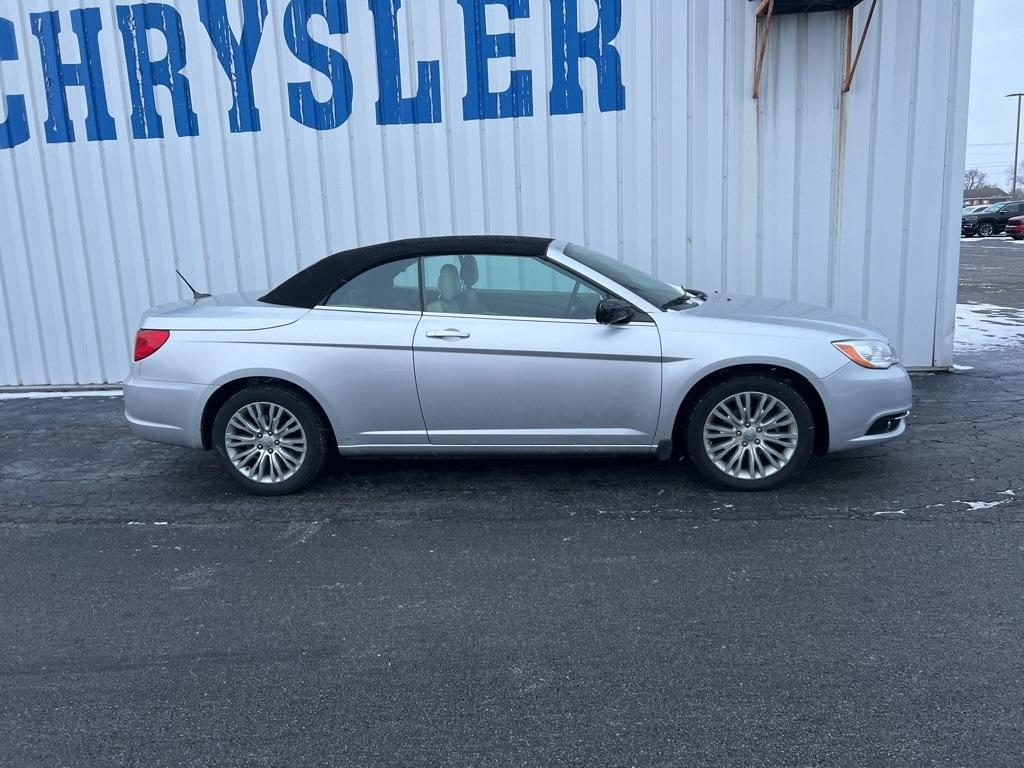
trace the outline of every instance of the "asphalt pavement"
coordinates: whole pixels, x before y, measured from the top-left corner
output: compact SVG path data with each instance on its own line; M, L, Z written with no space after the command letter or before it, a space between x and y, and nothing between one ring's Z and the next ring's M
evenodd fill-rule
M118 397L0 401L0 766L793 766L1019 766L1024 754L1024 344L986 348L983 342L959 349L960 373L915 375L915 406L908 438L883 447L816 460L796 482L767 494L724 493L707 488L689 467L632 460L338 462L308 493L270 501L242 495L220 474L212 456L133 440L122 423ZM964 244L961 301L1024 308L1024 246L991 238Z

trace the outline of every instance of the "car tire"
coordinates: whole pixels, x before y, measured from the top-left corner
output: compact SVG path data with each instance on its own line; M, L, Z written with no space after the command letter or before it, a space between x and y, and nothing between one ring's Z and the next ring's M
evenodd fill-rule
M977 234L981 237L991 237L994 233L995 229L992 223L988 222L984 222L979 224L977 228Z
M757 491L776 487L800 472L810 458L815 441L815 423L810 408L799 392L787 382L765 375L748 375L729 379L710 388L697 399L685 424L685 446L687 456L701 475L715 485L732 490ZM722 417L727 411L737 418L727 422ZM728 434L734 430L740 434Z
M212 439L214 449L223 468L237 484L250 493L268 496L286 495L302 489L318 476L324 465L328 449L328 429L319 411L307 398L282 387L268 385L244 389L231 397L218 410L213 424Z

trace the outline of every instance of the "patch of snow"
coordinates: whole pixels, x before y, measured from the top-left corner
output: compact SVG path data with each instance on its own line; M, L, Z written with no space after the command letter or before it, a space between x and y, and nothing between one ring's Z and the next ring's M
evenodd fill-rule
M873 513L873 516L904 516L906 512L905 508L900 510L890 511L881 511Z
M1004 499L990 502L978 501L957 501L953 503L959 503L967 505L970 511L976 511L993 508L1002 505L1009 503L1011 499Z
M958 304L956 310L956 321L955 344L957 349L962 351L988 349L996 349L1024 345L1024 309L980 303L978 304Z
M50 391L0 392L0 400L33 399L70 399L80 397L104 397L113 398L122 396L122 392L118 390L66 390L62 391Z
M953 364L953 371L969 371L974 370L975 367L956 364Z
M1015 490L1009 489L998 493L1000 494L998 495L1016 496Z

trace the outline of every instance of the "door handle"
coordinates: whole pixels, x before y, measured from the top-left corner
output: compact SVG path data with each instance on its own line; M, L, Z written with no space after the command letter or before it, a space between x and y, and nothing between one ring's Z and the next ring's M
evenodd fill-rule
M426 332L426 337L434 339L466 339L470 337L470 333L455 329L446 329L444 330L431 330Z

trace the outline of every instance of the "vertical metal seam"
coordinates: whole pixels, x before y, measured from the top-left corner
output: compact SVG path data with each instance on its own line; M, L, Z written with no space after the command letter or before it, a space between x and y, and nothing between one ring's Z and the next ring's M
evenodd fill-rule
M553 162L551 162L551 150L554 143L553 138L554 125L553 118L548 102L548 91L550 86L545 82L544 96L545 100L545 121L548 164L547 162L548 202L548 215L549 225L547 234L556 236L555 227L556 216L555 203L556 176ZM552 25L549 0L543 0L541 4L544 29L547 43L544 47L544 52L546 67L546 72L551 73L554 65L552 46L550 42L552 34Z
M200 253L203 271L206 281L205 285L209 287L212 283L207 239L205 207L203 203L203 186L200 179L197 155L197 137L188 137L187 141L191 160L193 181L196 192L196 211L199 225Z
M104 336L100 326L94 270L88 247L82 247L80 251L85 274L84 286L86 294L85 304L90 308L90 319L94 334L98 358L94 363L104 381L98 383L105 383L104 348ZM67 160L66 166L70 173L74 200L75 216L77 223L80 243L85 244L86 238L85 215L82 206L83 197L80 193L79 174L76 162L72 156L72 146L66 143L59 151L66 154ZM78 380L79 384L95 383ZM64 87L63 77L61 77L60 87ZM52 1L47 6L53 11Z
M724 6L722 29L722 61L721 82L723 110L724 108L721 142L722 161L721 176L722 183L721 206L724 218L728 217L729 207L730 147L730 129L732 122L732 111L730 106L729 89L730 76L732 72L732 59L730 55L729 34L733 21L731 11L732 5L727 2ZM729 240L730 226L722 226L720 256L720 286L724 291L727 283L727 266L729 258Z
M651 220L650 235L651 247L650 262L652 275L659 276L659 265L658 250L659 246L658 229L658 218L660 169L657 156L659 115L658 110L658 99L660 80L660 69L655 65L661 52L656 23L657 15L652 9L650 17L649 31L651 43L650 48L650 84L651 104L650 139L651 143L650 154L651 175L650 179L651 195Z
M68 313L68 304L59 245L55 226L53 204L48 184L42 184L42 194L46 207L47 222L50 233L51 247L57 280L60 309L65 328L68 354L67 359L70 365L73 381L79 383L78 366L74 346L70 341L74 338ZM35 148L44 177L47 165L43 149L44 141L38 141ZM26 99L26 103L30 107L35 126L43 124L40 118L38 107L35 100ZM21 20L22 39L27 41L32 36L26 27L25 16ZM16 171L16 183L20 187L19 176ZM31 83L33 78L29 73L27 80Z
M592 246L590 208L591 204L590 175L588 169L589 149L590 151L588 113L590 106L589 102L593 97L584 92L582 112L580 116L580 137L581 173L583 245L588 248ZM621 186L617 183L616 190L616 214L618 226L621 227ZM622 259L621 229L617 233L619 240L617 247L617 258ZM620 136L616 126L615 138L616 144L616 158L620 150L619 144ZM577 4L576 10L577 14L576 27L579 28L579 8Z
M692 13L694 0L687 0L684 18L686 27L685 43L686 47L686 71L684 75L685 91L684 105L686 112L685 124L686 128L686 150L685 154L686 170L686 204L689 209L694 199L693 166L693 124L691 74L693 70L693 54L692 17L696 14ZM686 256L685 273L687 285L691 285L693 280L693 218L692 211L688 211L686 218Z
M285 181L288 195L288 205L291 216L290 221L287 222L292 234L292 241L295 251L295 260L296 270L303 268L303 258L299 228L297 224L299 220L295 202L295 193L294 170L292 159L292 127L289 123L289 105L285 102L284 90L278 89L283 109L282 128L282 136L284 141L283 156L286 172L286 177ZM282 64L282 58L274 47L274 61L278 83L287 82ZM314 72L311 66L309 72L312 81ZM269 252L267 256L269 264ZM273 282L272 276L269 282Z
M30 304L35 322L38 338L43 339L38 300L36 300L31 267L28 259L27 228L24 218L24 208L21 191L17 182L16 167L13 153L8 151L7 155L11 165L12 177L15 181L14 190L17 201L17 213L20 233L24 248L22 252L25 256L25 270L29 280L30 294ZM7 262L3 257L3 249L0 249L0 290L4 298L5 313L7 330L11 345L11 358L14 365L14 371L17 387L25 382L16 341L14 321L9 296L8 285L14 285L5 275ZM1 66L0 69L0 99L6 99L8 91ZM46 365L45 355L38 349L44 369L43 377L46 382L50 383Z
M867 319L869 310L868 293L867 289L870 284L872 245L872 214L875 188L878 122L879 124L878 104L880 89L880 73L882 54L883 31L887 14L883 11L875 21L878 42L875 47L870 118L869 141L867 165L867 176L864 219L865 237L864 259L862 264L863 276L861 291L861 316Z
M848 94L842 92L843 67L840 63L836 70L837 76L833 81L834 95L833 109L835 120L835 127L832 133L832 147L830 165L830 185L829 189L830 219L829 247L827 256L828 270L826 293L826 305L831 308L837 306L840 265L840 254L844 216L840 205L842 186L845 180L846 154L847 108ZM846 45L843 24L837 22L834 26L835 47L837 51L842 51Z
M767 117L762 117L764 101L774 95L774 90L762 88L755 102L756 123L755 128L755 193L756 203L755 244L755 294L759 296L763 294L763 248L764 226L764 195L763 182L765 170L762 148L764 144L764 124ZM761 77L767 80L767 73L773 71L772 59L768 56ZM774 25L769 34L779 38L779 25ZM757 28L755 23L754 28L755 40L757 36ZM772 42L770 38L768 42L770 47Z
M417 121L412 125L413 142L412 140L414 173L416 182L417 217L418 221L417 232L421 237L424 233L425 212L423 186L423 177L421 157L421 124ZM405 34L409 53L410 67L418 71L417 60L415 50L415 37L413 32L414 26L411 9L407 9L406 14ZM444 51L442 51L439 67L443 67L445 63L444 56ZM438 87L443 89L443 84L439 82ZM442 72L447 70L441 68Z
M454 170L452 160L455 154L454 149L454 135L451 127L457 107L453 100L457 98L451 88L445 88L443 94L443 103L447 105L447 119L444 124L448 172L447 176L448 180L449 216L450 227L453 232L459 232L458 204ZM441 34L442 51L448 51L449 39L447 25L447 14L444 0L439 0L440 36Z
M143 258L143 269L147 293L147 304L151 306L155 303L156 290L154 283L154 271L152 261L152 250L146 225L146 216L141 204L139 192L141 187L138 166L138 160L134 144L135 139L131 127L131 118L128 103L130 99L120 98L122 124L126 127L130 139L126 141L134 194L133 199L139 229ZM124 56L122 46L115 43L113 47L117 59L119 73L128 73L127 60ZM112 13L113 27L117 28L116 13Z
M516 214L516 234L523 234L523 214L522 183L520 119L517 115L512 118L513 138L514 175ZM518 62L519 45L515 45L510 67L513 72L517 70ZM508 31L510 35L514 35L514 29L515 25L513 19L509 16L508 23Z
M960 79L959 74L962 68L961 27L965 13L962 0L954 0L953 14L955 21L951 26L951 52L947 82L947 107L946 130L944 145L947 166L943 175L942 204L951 208L958 176L962 179L962 169L950 167L951 146L957 134L957 114L955 108L959 93ZM956 235L958 222L950 216L940 231L938 270L936 270L935 293L937 298L933 323L931 365L937 365L940 358L939 344L944 340L944 325L951 309L948 302L949 292L943 288L948 279L947 273L950 262L947 252L951 251L955 254L954 263L959 264L959 239ZM955 340L955 283L953 308L954 322L954 344ZM950 355L955 354L955 349L950 349ZM955 359L951 355L950 363Z
M921 49L922 6L916 4L917 21L913 38L910 99L907 106L908 111L907 144L908 149L904 170L904 204L903 227L900 252L900 278L898 306L897 335L901 350L903 347L906 319L906 307L910 234L908 222L913 204L912 185L914 164L916 157L916 144L914 136L917 125L919 80Z
M800 230L801 220L801 175L803 168L803 149L801 140L805 126L805 112L807 93L807 84L805 68L802 64L807 56L808 50L807 42L808 20L806 16L802 16L797 19L796 30L796 63L797 69L794 96L794 105L795 113L793 138L794 154L793 193L793 207L791 219L791 253L792 257L790 281L790 299L798 299L799 293L800 254L801 244Z
M242 274L238 244L238 226L236 220L232 190L233 186L229 158L227 151L227 137L222 134L220 138L221 144L225 149L223 160L224 172L224 187L231 248L231 260L235 275L235 290L242 291ZM225 111L219 88L214 88L213 93L218 111L218 121ZM214 291L212 282L206 287L207 291Z

